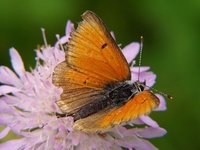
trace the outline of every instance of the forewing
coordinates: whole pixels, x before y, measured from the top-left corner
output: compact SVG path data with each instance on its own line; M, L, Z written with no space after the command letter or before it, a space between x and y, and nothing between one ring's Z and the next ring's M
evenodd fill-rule
M94 14L92 11L87 11L82 15L83 21L79 23L78 27L73 33L72 31L71 37L67 46L66 60L71 67L77 70L86 74L90 74L104 79L107 84L114 81L120 81L129 80L131 76L130 75L130 70L127 62L121 51L115 41L106 27L99 17Z

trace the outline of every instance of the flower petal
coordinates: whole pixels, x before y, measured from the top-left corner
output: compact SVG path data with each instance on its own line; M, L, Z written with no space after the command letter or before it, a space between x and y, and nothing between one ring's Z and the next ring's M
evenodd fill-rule
M10 93L21 91L19 89L12 86L3 85L1 86L0 87L0 96L3 95Z
M159 94L156 94L156 95L159 99L160 100L160 104L156 110L154 111L164 111L168 108L166 106L166 102L164 98L164 97Z
M141 66L140 69L140 72L144 72L149 70L151 68L148 66ZM133 66L135 67L132 67L130 68L131 72L136 73L138 73L139 69L139 67Z
M3 66L0 66L0 82L5 84L19 86L21 85L21 81L20 80L12 70L7 67Z
M69 20L67 23L65 31L65 36L63 36L63 37L58 40L60 41L57 41L55 45L56 45L56 46L60 44L64 44L67 43L70 36L71 31L74 30L74 24Z
M14 150L23 149L25 148L23 146L27 144L27 140L24 138L20 138L22 139L11 140L0 144L0 149L3 150L12 150L10 149Z
M138 137L137 146L133 148L137 149L135 150L158 150L158 148L157 148L152 144L148 141L147 140L139 139Z
M68 19L67 23L65 31L66 31L66 35L70 35L71 31L74 30L74 24L69 20Z
M139 117L144 123L152 127L158 127L160 126L156 123L158 122L156 122L149 117L150 116L143 115Z
M21 58L21 57L17 51L18 50L16 50L13 48L11 48L10 51L11 61L13 68L18 75L21 76L23 75L25 71L23 62Z
M6 127L6 128L2 130L4 131L1 131L0 135L0 139L4 138L9 132L10 131L10 127Z
M146 85L149 87L153 86L155 83L156 75L152 72L140 72L139 77L139 81L143 82L146 81ZM133 82L137 81L138 79L138 71L137 73L135 72L131 72L131 78Z
M160 137L166 134L167 132L165 129L161 128L147 127L148 128L139 129L137 133L140 137L145 138L151 138Z
M128 63L129 63L136 57L139 52L139 47L140 47L139 43L135 42L133 42L131 43L125 47L123 48L122 52L124 55Z
M2 100L0 100L0 117L1 115L0 120L0 125L5 125L10 123L13 122L15 112L14 112L13 108L9 106Z
M110 32L110 33L113 38L114 40L115 38L115 36L113 31Z

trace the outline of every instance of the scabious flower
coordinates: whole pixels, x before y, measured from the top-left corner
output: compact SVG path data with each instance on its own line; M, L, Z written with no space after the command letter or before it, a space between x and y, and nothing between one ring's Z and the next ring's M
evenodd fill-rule
M73 25L69 20L66 27L66 35L59 40L53 47L47 46L40 49L36 50L36 67L29 72L25 70L23 62L18 52L13 48L10 49L10 53L12 65L15 72L5 66L0 66L0 125L3 125L7 127L0 133L0 139L4 138L10 130L21 137L19 138L10 140L0 144L0 149L5 150L9 149L16 150L26 150L30 149L35 150L48 150L52 149L59 150L73 149L80 150L109 149L118 150L124 148L140 150L153 150L158 149L145 139L163 136L166 132L166 130L159 127L159 125L148 116L141 116L137 119L129 122L129 127L118 125L103 134L93 133L85 133L81 131L77 131L72 128L74 122L72 116L57 118L56 113L61 113L61 112L55 102L59 99L62 89L55 87L52 83L52 74L56 65L65 59L64 51L60 49L59 45L68 42L69 34L73 28ZM123 53L129 63L135 58L139 51L139 43L131 43L122 50ZM155 82L156 75L149 71L149 67L140 67L140 78L142 82L145 78L148 86L152 86ZM131 67L132 79L138 79L138 68L133 65ZM160 105L157 110L161 111L166 109L165 105L165 101L162 96L158 95L161 101ZM143 127L139 127L142 123Z

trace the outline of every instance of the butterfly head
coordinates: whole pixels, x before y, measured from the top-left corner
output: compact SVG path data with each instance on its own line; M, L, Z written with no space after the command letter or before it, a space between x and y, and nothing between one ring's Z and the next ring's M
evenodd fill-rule
M129 81L125 81L129 83L128 84L132 86L132 93L134 89L134 91L138 91L136 92L139 93L143 91L144 91L145 87L149 87L147 86L146 85L146 80L142 82L138 80L134 82Z

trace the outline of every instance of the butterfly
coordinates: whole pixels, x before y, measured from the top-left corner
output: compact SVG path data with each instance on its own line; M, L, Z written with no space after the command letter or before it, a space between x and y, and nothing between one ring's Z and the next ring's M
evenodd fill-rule
M56 102L62 112L68 116L73 116L74 120L73 128L76 130L80 130L86 132L104 132L115 126L137 118L141 115L150 113L153 109L157 108L160 102L157 96L149 90L145 90L145 82L135 81L137 82L131 82L131 74L129 66L123 54L103 22L96 14L91 11L86 11L82 16L83 21L79 23L76 30L72 31L68 42L66 48L65 60L57 65L54 70L52 78L52 81L54 85L63 89L60 99Z

